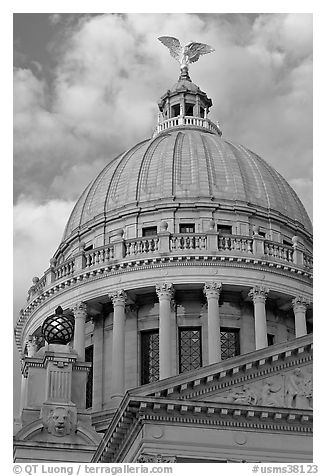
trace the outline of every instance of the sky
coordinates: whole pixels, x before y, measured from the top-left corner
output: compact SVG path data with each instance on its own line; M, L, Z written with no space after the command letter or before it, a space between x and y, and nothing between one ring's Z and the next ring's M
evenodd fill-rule
M18 318L19 309L25 306L27 291L34 276L42 276L62 237L65 225L76 201L85 187L110 160L136 143L151 136L156 124L158 99L178 80L179 66L157 38L164 35L175 36L184 44L190 41L209 43L216 50L191 66L190 73L192 80L214 100L209 118L220 123L224 138L240 143L260 155L283 175L297 193L312 219L312 14L56 14L15 14L13 22L14 83L13 87L14 103L13 121L14 127L14 215L14 321Z

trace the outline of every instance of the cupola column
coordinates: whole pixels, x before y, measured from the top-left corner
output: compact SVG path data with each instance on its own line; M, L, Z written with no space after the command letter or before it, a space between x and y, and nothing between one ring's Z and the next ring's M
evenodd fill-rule
M267 347L268 346L267 335L267 328L266 313L265 304L266 300L269 290L263 286L256 286L250 290L249 295L253 302L254 306L255 333L255 340L256 350Z
M156 290L159 300L159 378L162 379L172 376L172 367L171 362L172 358L171 353L171 301L173 294L173 287L171 283L156 284Z
M76 351L80 360L85 361L85 326L87 315L87 304L84 302L77 302L72 309L74 316L75 320L74 339L74 348Z
M125 312L126 293L122 290L117 290L117 291L109 295L114 307L113 322L112 345L112 398L118 397L122 398L125 391L125 319L126 321Z
M296 296L292 301L293 308L295 319L295 332L296 338L303 336L307 334L306 317L306 312L308 304L308 302L301 296Z
M206 295L208 306L207 316L208 326L208 364L216 363L221 361L221 349L220 326L219 303L219 298L222 286L222 284L218 282L209 282L205 283L204 290L204 294Z

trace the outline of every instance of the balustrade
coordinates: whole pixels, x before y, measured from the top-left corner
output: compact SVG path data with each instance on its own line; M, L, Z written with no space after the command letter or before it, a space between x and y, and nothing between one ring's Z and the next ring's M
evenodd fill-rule
M72 259L55 268L54 272L55 274L55 280L60 279L64 277L72 275L74 271L74 259Z
M114 255L114 250L113 245L110 245L85 252L85 267L87 268L98 265L99 264L103 264L108 262L113 259Z
M218 246L219 250L224 251L233 251L252 254L253 252L253 241L251 238L232 235L220 235L218 241Z
M175 234L170 236L170 251L176 251L203 250L207 250L207 238L206 234Z
M221 132L219 127L207 118L204 118L192 116L179 116L167 119L159 123L157 126L156 134L160 132L174 127L183 125L200 127L204 128L221 135Z
M254 243L255 238L236 235L215 235L215 239L211 240L212 232L202 233L174 234L165 233L161 235L124 240L94 249L83 253L80 267L77 261L78 256L74 257L59 265L53 265L41 279L35 278L28 294L28 301L36 295L42 293L50 284L63 278L69 277L83 269L87 269L109 263L113 260L136 257L169 252L173 254L178 253L188 254L199 253L213 253L255 256L261 258L265 257L270 260L283 261L312 270L313 262L311 253L301 251L302 255L301 263L296 257L294 247L263 239L261 250L257 253Z
M126 256L135 256L140 254L144 254L153 253L159 251L159 237L155 236L156 237L137 238L139 239L127 240L125 242L125 248Z
M266 256L290 262L293 262L293 249L291 246L277 243L269 241L266 240L264 244L264 253Z

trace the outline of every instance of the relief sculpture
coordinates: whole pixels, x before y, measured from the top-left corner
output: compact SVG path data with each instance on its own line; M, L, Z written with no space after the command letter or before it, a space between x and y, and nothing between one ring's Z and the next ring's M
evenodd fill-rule
M212 401L219 403L227 403L247 405L254 405L276 407L285 407L301 409L312 409L312 369L308 367L304 369L298 368L280 375L245 384L239 387L233 387L228 393L212 396Z
M293 408L301 408L303 409L312 408L312 375L308 373L304 373L299 367L292 372L285 378L285 406Z

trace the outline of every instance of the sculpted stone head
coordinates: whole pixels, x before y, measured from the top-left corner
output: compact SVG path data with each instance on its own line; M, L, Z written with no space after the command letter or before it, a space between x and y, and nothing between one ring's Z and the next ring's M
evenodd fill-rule
M56 436L64 436L70 434L72 430L73 425L71 412L67 408L63 407L57 407L51 411L48 416L47 421L47 426L48 432Z

